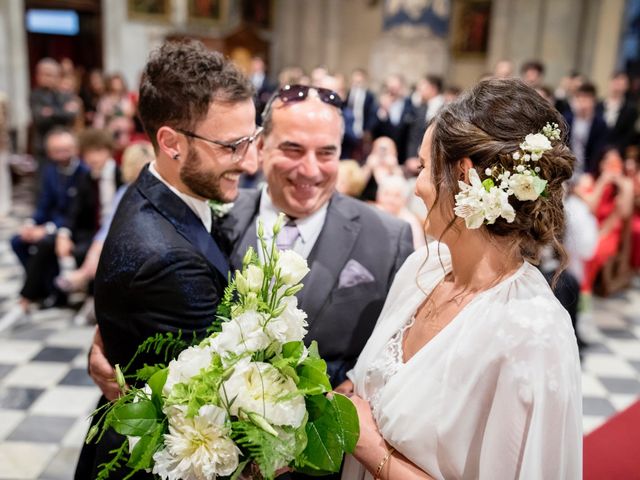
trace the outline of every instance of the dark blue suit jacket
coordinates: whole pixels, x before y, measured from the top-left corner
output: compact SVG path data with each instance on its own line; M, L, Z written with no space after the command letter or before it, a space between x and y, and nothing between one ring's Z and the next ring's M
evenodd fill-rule
M111 364L126 365L144 340L159 332L176 332L181 329L188 339L192 333L202 334L215 318L216 309L227 283L229 268L227 261L214 239L191 209L164 184L155 177L145 168L136 181L127 191L118 207L103 248L95 282L95 307L106 356ZM84 445L75 476L77 480L95 478L100 464L111 459L109 451L119 447L124 438L109 430L98 444ZM133 373L145 363L154 364L165 360L153 354L140 356L134 363L129 373ZM140 472L133 479L153 479L153 475ZM125 469L114 474L112 478L125 478ZM107 403L103 396L99 405Z
M42 174L42 184L41 189L33 219L37 225L41 225L51 221L58 227L63 225L70 208L78 192L78 181L90 171L85 164L79 163L77 167L71 175L66 175L60 172L56 165L49 163L45 168Z
M601 115L596 112L591 127L585 150L585 160L584 171L593 175L597 175L598 171L598 164L601 155L606 145L609 134L609 130L606 123ZM564 115L569 127L568 145L571 145L571 134L574 117L572 111L566 111Z

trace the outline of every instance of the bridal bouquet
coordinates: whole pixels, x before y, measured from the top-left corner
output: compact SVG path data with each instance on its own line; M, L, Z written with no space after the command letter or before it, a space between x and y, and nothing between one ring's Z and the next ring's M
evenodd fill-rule
M100 478L108 478L108 474L125 463L132 471L126 478L141 470L150 471L165 480L236 479L248 474L255 478L273 479L284 467L315 475L338 472L344 453L353 451L359 435L359 429L356 411L349 399L339 394L332 394L325 363L320 357L315 342L307 349L302 339L306 333L306 313L298 308L295 295L303 286L300 282L309 270L304 259L292 251L277 251L274 241L283 224L282 216L274 227L273 241L267 246L261 224L257 232L263 261L252 247L244 256L242 269L228 285L209 336L184 350L167 364L146 365L132 376L136 381L145 383L143 388L128 387L121 369L116 367L117 379L123 394L117 401L93 413L101 419L89 432L87 442L100 437L110 428L127 437L110 462L101 466ZM139 353L152 350L169 354L183 342L179 335L165 334L148 339L139 349Z

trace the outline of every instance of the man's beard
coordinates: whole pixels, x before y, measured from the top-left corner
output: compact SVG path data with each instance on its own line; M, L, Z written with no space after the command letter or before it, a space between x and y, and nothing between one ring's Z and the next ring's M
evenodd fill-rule
M217 176L211 174L207 174L201 171L202 160L194 150L189 149L186 161L180 171L180 180L197 195L207 199L227 203L233 201L237 195L237 190L232 194L229 192L224 192L220 186L221 176L224 172Z

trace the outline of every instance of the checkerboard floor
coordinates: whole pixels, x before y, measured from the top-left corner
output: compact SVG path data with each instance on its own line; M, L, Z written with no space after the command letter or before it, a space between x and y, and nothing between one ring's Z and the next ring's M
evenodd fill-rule
M75 326L72 321L74 311L67 309L51 309L35 312L31 323L18 326L0 336L0 480L71 480L88 424L88 416L99 399L99 392L86 373L86 354L92 338L93 328ZM584 433L592 431L617 412L623 410L640 398L640 286L608 299L594 299L592 317L584 319L585 324L591 325L590 334L591 345L584 353L583 361ZM8 240L16 231L21 219L29 214L30 208L24 192L19 189L11 218L0 218L0 316L13 306L22 283L22 271L11 250Z

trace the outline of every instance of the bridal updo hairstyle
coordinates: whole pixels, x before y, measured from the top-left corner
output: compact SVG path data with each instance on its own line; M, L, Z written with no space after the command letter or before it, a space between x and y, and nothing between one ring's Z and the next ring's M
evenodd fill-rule
M533 263L538 263L542 247L551 244L555 249L562 266L566 264L566 254L561 243L564 231L563 183L571 177L575 158L566 144L567 125L560 113L541 97L534 89L517 79L490 79L479 83L443 109L433 122L432 149L432 176L436 191L436 201L451 202L452 218L447 228L452 228L457 218L453 213L454 197L460 190L458 183L460 179L459 160L466 157L470 158L481 179L486 178L485 169L500 165L515 174L515 162L512 157L528 134L539 133L547 123L557 123L561 131L561 139L552 142L553 148L545 152L535 166L540 167L539 177L548 181L546 194L533 201L519 201L513 194L508 198L516 213L515 219L511 224L501 217L492 224L482 226L493 236L511 238L515 249L519 249L524 258Z

